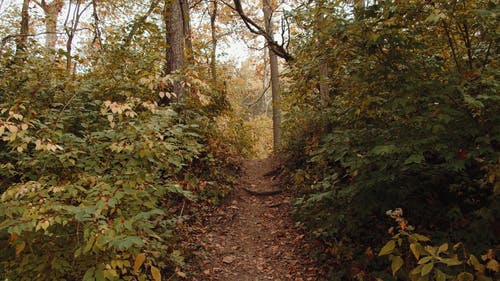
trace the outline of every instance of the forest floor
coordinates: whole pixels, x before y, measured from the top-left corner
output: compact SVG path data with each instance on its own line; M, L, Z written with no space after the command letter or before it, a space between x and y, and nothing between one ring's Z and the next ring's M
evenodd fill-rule
M199 269L190 280L252 281L259 281L270 280L279 281L292 280L297 281L318 280L318 271L315 266L316 262L308 255L308 245L304 240L304 236L294 223L290 215L291 207L291 196L281 185L279 178L275 175L280 163L275 157L266 159L246 160L243 164L241 177L232 194L228 199L226 203L209 215L203 223L203 227L199 229L196 238L202 249L195 259Z

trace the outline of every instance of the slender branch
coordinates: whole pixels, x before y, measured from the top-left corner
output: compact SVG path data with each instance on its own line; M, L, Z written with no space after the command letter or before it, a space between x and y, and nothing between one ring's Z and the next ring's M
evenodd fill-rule
M443 25L445 30L448 41L449 46L451 50L454 61L456 65L457 70L460 74L462 72L461 69L457 56L454 45L453 40L450 33L447 23L444 21L443 20Z
M39 32L41 33L31 34L13 34L5 36L1 41L1 45L2 49L3 47L7 42L9 40L13 38L24 37L34 37L42 35L51 34L56 34L60 35L65 33L61 32Z
M490 53L493 41L494 40L490 40L485 56L483 62L482 70L481 71L483 72L485 70L486 66L488 63Z
M258 102L262 100L262 98L263 98L270 87L271 85L269 82L266 87L263 91L259 98L256 101L251 103L247 105L248 108L252 107L258 103Z
M243 21L245 25L251 33L264 37L268 45L275 54L280 57L288 61L293 61L293 56L286 50L282 44L277 43L271 35L263 28L245 14L242 7L240 0L233 0L234 6L231 5L223 0L221 1L231 9L237 12L240 17Z
M155 0L153 1L152 1L150 6L147 12L141 17L136 21L134 23L132 27L132 29L126 38L124 42L124 46L127 47L129 46L131 42L133 37L138 30L139 28L146 20L151 14L158 5L159 4L159 0Z

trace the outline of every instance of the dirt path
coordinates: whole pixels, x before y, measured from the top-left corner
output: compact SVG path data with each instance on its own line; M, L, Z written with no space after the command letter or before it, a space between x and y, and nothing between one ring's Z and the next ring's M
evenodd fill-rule
M268 159L244 161L243 173L238 185L228 203L208 220L206 230L200 237L204 250L198 261L201 271L191 280L210 280L233 281L293 280L297 281L308 280L317 280L314 262L305 254L303 236L295 227L290 217L290 196L285 192L267 196L251 194L247 189L264 193L280 189L278 180L267 174L275 170L278 164L276 160Z

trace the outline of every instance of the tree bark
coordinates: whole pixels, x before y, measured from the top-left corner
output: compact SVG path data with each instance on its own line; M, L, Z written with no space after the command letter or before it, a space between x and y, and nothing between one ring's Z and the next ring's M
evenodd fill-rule
M189 0L180 0L181 4L181 8L183 20L183 25L184 41L186 53L187 62L189 63L193 62L194 58L193 46L192 41L192 37L190 21Z
M57 25L58 17L64 5L64 0L55 0L49 4L44 0L40 1L42 2L34 1L43 9L45 16L46 40L46 47L53 50L56 48L57 36Z
M272 47L268 43L269 53L270 70L271 80L272 99L273 117L273 149L276 153L280 149L281 145L281 111L280 107L281 103L280 91L279 78L279 72L277 55ZM271 5L270 0L262 0L265 25L265 32L273 38L272 15L272 9Z
M26 47L28 36L26 36L29 32L29 6L30 0L24 0L23 2L21 15L20 34L21 36L16 37L16 57L20 57L22 53L24 53L26 49Z
M166 57L166 74L173 74L179 71L183 68L185 63L184 56L184 45L185 41L184 32L184 18L182 13L181 0L167 0L165 3L165 14L164 16L167 35L166 38L167 42ZM184 83L179 79L175 79L173 87L173 91L176 95L178 103L184 98L185 90L183 85Z
M212 9L210 13L211 38L212 39L211 43L210 66L211 78L213 83L215 84L217 80L216 59L217 44L218 42L217 40L216 27L217 11L218 7L217 0L213 0L212 3Z
M232 0L235 6L233 7L226 3L229 7L237 12L250 32L254 33L254 34L263 36L267 43L269 48L273 50L276 55L284 59L288 62L293 60L293 56L285 49L284 44L277 43L273 36L255 22L244 13L241 2L240 0Z

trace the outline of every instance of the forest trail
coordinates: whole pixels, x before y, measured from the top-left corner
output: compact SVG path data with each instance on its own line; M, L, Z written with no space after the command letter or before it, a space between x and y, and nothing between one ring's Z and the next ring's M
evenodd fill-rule
M243 171L235 190L227 203L208 219L204 233L198 236L205 250L198 262L201 270L192 280L251 281L258 281L271 280L278 281L292 280L297 281L318 280L315 262L308 256L305 247L304 235L295 227L290 215L291 203L290 195L286 191L276 192L281 189L279 179L272 175L279 165L279 161L272 158L267 159L247 160L243 163ZM274 195L263 195L270 193Z

